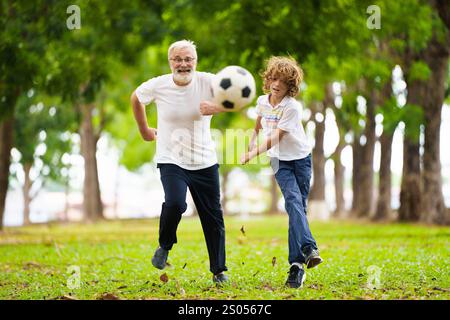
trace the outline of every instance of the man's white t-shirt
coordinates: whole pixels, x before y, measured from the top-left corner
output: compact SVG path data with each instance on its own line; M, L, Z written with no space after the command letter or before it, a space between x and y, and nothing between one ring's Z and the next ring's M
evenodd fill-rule
M201 101L212 99L212 93L211 82L214 75L210 73L200 72L195 72L192 80L187 86L179 86L174 83L172 73L153 78L141 84L136 90L136 94L140 102L145 105L155 101L157 108L157 133L155 162L160 163L168 163L175 164L187 170L196 170L209 167L217 163L217 158L215 150L215 145L211 137L210 126L211 116L202 116L199 109Z
M311 151L311 146L308 141L303 127L301 124L301 112L302 108L300 103L292 97L286 95L283 99L277 106L273 107L269 101L269 95L262 95L257 100L256 113L262 117L261 122L262 127L265 137L269 137L277 128L281 129L286 132L280 140L280 142L268 150L268 156L287 161L293 160L302 159L309 155Z

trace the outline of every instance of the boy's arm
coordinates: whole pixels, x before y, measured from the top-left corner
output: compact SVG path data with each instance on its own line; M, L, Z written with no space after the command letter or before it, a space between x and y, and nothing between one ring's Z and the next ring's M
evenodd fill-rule
M254 130L249 144L248 151L250 151L255 148L257 138L259 132L262 127L261 122L262 117L260 116L258 116L256 120L256 122Z
M272 133L272 135L263 142L259 147L252 150L244 154L241 158L241 164L244 164L248 162L253 158L265 152L274 146L279 143L280 140L286 132L286 131L283 130L278 128Z
M142 137L145 141L152 141L156 139L157 132L155 128L150 128L147 123L147 119L145 111L145 105L141 104L135 92L131 96L131 103L135 119L138 125L139 130Z

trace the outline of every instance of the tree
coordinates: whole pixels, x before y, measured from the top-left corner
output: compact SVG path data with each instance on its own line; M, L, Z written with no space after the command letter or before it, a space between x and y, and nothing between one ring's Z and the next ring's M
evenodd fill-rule
M60 21L65 21L64 16L66 7L59 1L38 0L33 2L8 0L1 2L0 29L0 161L0 231L3 226L3 218L6 196L8 189L10 158L10 154L13 143L14 129L14 112L18 98L32 87L42 86L45 75L46 62L43 58L48 41L61 38L65 25Z
M442 191L442 181L440 157L440 135L441 113L445 95L445 87L448 76L448 71L450 52L450 7L448 2L440 0L432 0L430 3L434 10L433 20L436 21L432 37L426 49L422 54L425 62L428 66L430 71L430 75L429 80L426 85L427 89L423 98L423 105L425 120L425 139L423 159L423 169L422 180L424 193L423 196L423 212L421 216L421 220L429 223L446 224L450 224L450 215L446 209Z
M101 94L101 89L107 81L116 81L111 72L116 61L120 61L126 64L133 64L140 50L149 44L161 38L163 25L160 23L162 11L161 3L155 2L148 3L144 1L130 3L126 1L115 2L114 7L103 1L81 1L79 5L83 14L83 24L80 30L74 30L65 34L64 41L54 43L49 51L50 59L55 67L49 78L48 85L52 94L63 92L64 101L70 101L80 116L79 132L81 137L81 152L85 161L85 172L83 205L85 217L88 221L93 221L103 218L103 207L97 169L96 150L96 145L107 122L112 118L104 106L105 96Z
M23 177L22 188L24 200L24 224L30 224L30 205L44 186L47 180L51 178L55 181L66 183L68 182L61 178L61 173L62 169L68 167L62 161L64 153L70 152L71 144L69 140L61 138L62 134L73 129L74 120L73 119L74 115L65 110L61 106L47 105L44 103L52 101L43 97L39 97L32 88L27 94L21 95L17 104L15 116L14 145L15 149L20 152L20 162L23 172Z

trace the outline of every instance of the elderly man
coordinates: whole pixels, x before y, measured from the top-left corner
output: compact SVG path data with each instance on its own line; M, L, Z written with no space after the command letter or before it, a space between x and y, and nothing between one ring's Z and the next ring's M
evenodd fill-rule
M199 215L205 238L209 256L210 270L213 274L213 282L220 283L227 281L225 261L225 231L222 208L220 202L220 190L217 158L210 132L211 115L204 115L220 108L209 101L212 97L211 82L214 74L196 71L197 59L196 47L193 42L186 40L174 42L168 49L168 58L172 73L153 78L141 84L132 94L131 101L135 118L142 138L147 141L157 140L155 157L160 174L165 196L160 218L159 235L159 245L152 259L152 264L159 269L164 269L169 252L177 241L176 232L182 215L187 208L186 199L187 188L189 188ZM148 126L144 106L155 101L157 109L157 130Z

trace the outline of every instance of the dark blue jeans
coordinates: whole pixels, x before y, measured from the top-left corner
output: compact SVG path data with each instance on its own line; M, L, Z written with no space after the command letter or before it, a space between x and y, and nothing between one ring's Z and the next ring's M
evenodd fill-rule
M311 155L302 159L287 161L283 161L276 158L271 158L271 165L274 170L276 179L285 200L285 208L289 216L289 229L288 233L289 253L288 259L290 264L295 262L300 263L305 263L305 254L307 254L313 249L318 249L316 242L311 233L307 218L307 201L310 189L311 169Z
M196 170L186 170L174 164L159 164L156 166L160 169L161 181L164 189L165 201L163 204L160 218L159 239L159 243L161 247L171 251L173 244L177 243L176 231L182 215L187 210L186 198L187 188L189 188L199 216L203 230L209 256L210 264L210 270L214 275L227 270L225 263L225 230L223 217L223 213L220 201L220 190L218 164L212 166L204 169Z

